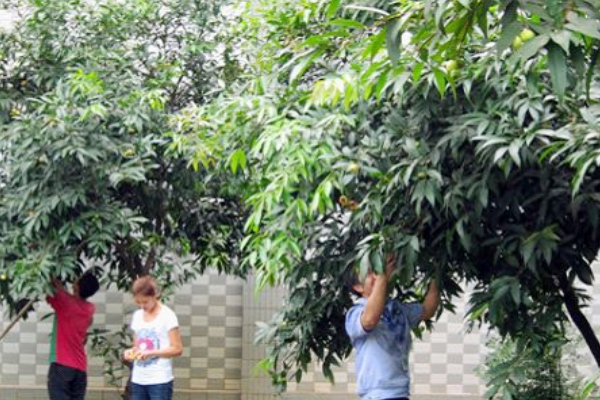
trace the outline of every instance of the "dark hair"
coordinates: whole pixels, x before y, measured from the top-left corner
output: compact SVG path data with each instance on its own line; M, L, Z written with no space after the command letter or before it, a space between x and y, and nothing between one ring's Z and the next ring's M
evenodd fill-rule
M90 273L84 273L78 281L79 291L79 296L84 299L88 298L95 294L99 289L100 285L98 280L94 274Z
M362 298L362 294L358 293L354 288L355 285L362 285L362 283L359 278L358 273L354 267L353 266L349 266L346 270L344 276L345 285L350 292Z
M145 275L147 276L142 276L136 279L133 283L132 288L132 292L134 296L138 295L156 297L160 294L155 280L151 276Z

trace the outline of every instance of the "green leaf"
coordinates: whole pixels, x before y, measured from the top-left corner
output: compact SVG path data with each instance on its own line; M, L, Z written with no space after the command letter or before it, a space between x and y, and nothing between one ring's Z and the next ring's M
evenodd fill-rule
M587 64L586 56L584 52L581 47L578 46L573 48L571 55L571 61L576 71L580 78L585 76L586 71L586 62Z
M435 192L435 186L433 182L431 181L426 181L424 192L424 194L426 198L432 207L435 207L435 197L436 199Z
M521 297L520 288L519 282L515 279L511 284L511 295L515 304L519 305L521 301Z
M374 251L370 253L370 265L371 265L374 272L378 273L378 274L383 272L384 270L383 262L381 253L378 251Z
M411 236L410 241L410 245L412 249L416 252L418 252L420 251L420 247L419 240L417 236Z
M436 68L433 71L435 84L438 91L441 97L443 97L445 93L446 89L446 76L445 72L440 69Z
M400 59L401 55L400 53L401 41L402 34L400 30L402 24L400 18L396 18L388 21L386 25L386 42L388 53L390 59L393 63L397 63Z
M348 5L344 7L344 8L352 10L364 11L385 16L389 16L390 14L384 10L372 7L359 5Z
M501 20L502 30L500 38L497 44L497 48L498 54L500 54L509 47L515 37L519 34L523 27L523 25L517 20L518 2L516 1L510 1L506 6Z
M519 153L523 144L521 140L518 139L513 141L510 145L508 149L508 151L511 157L517 166L520 167L521 165L521 161Z
M567 60L564 52L561 47L552 42L548 49L548 62L551 75L551 80L555 93L560 97L564 96L567 85Z
M326 18L329 19L333 18L337 13L339 9L341 2L341 0L330 0L329 5L326 11Z
M367 273L371 270L371 266L369 258L369 251L364 251L361 258L360 259L360 274L361 278L367 275Z
M572 180L572 193L574 197L579 191L582 183L585 177L588 170L595 162L594 158L590 158L584 162L579 166L578 165L577 171Z
M348 19L336 19L329 22L331 25L340 26L348 28L352 28L364 30L366 27L365 25L357 21Z
M492 302L496 302L506 295L509 291L511 287L509 285L505 284L506 285L501 286L497 289L496 290L493 295Z
M245 169L246 165L246 156L245 152L241 149L238 149L232 154L231 159L230 166L231 164L231 170L234 174L237 172L238 164L243 169Z
M418 63L414 66L412 74L413 82L416 83L418 82L421 76L422 71L424 66L424 63L420 62L422 63Z
M549 34L540 34L534 38L524 43L521 48L516 52L523 60L527 60L535 55L549 42L550 38Z
M568 29L572 31L577 32L595 39L600 39L600 21L592 19L581 17L572 11L567 13L566 18L569 23L564 25L565 29Z
M536 245L536 244L535 240L532 240L528 239L523 245L521 249L521 253L525 264L529 264L529 263L532 259Z
M324 53L325 49L318 49L309 54L297 60L290 74L289 78L290 84L294 84L306 71L310 67L314 61Z
M560 46L564 51L566 55L569 55L570 50L571 36L571 32L565 30L556 31L550 32L550 36L553 42Z
M371 59L377 55L377 54L383 46L383 45L386 41L386 31L382 30L378 34L371 38L371 42L369 46L366 48L365 53L368 54Z

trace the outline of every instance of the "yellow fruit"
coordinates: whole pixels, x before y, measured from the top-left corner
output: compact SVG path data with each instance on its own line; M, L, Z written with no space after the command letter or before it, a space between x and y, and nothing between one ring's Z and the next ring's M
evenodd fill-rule
M427 174L425 172L421 171L422 172L418 172L417 177L419 180L423 180L427 178Z
M346 206L348 202L348 198L344 195L343 195L339 197L339 204L343 207L345 207Z
M526 28L522 30L523 31L519 34L519 38L520 38L522 42L526 42L534 38L536 35L533 31L527 28Z
M359 172L360 170L360 166L359 164L355 162L351 162L348 166L347 168L348 172L355 174Z
M445 61L442 65L446 70L448 74L450 74L458 69L458 62L455 60L447 60L449 61Z
M135 155L135 151L131 149L128 149L124 151L123 150L122 155L125 157L133 157Z
M7 275L3 273L3 274L0 275L0 280L2 281L6 281L7 279Z
M19 111L17 108L11 108L10 113L11 116L13 117L17 117L21 115L20 109Z
M359 207L359 203L354 200L349 200L347 208L351 211L356 211Z
M513 40L512 45L512 46L514 50L518 50L523 44L523 43L522 39L518 36Z

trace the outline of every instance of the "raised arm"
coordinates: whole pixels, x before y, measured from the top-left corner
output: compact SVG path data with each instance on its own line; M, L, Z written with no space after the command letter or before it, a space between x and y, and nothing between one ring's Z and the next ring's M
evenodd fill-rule
M386 262L386 269L382 274L376 275L370 271L365 279L364 289L372 284L370 293L368 293L366 305L361 317L361 323L364 329L368 331L374 329L377 325L384 310L387 299L388 276L392 273L394 267L395 259L394 255L388 255Z
M440 294L436 279L435 279L430 282L429 287L424 300L422 304L423 310L422 320L427 320L431 319L434 315L436 311L439 306L440 300Z

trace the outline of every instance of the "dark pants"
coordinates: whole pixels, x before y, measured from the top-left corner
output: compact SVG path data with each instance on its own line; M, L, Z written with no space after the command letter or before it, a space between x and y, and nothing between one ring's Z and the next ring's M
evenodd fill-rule
M50 400L84 400L86 391L87 381L87 376L86 372L82 371L55 363L51 363L48 375L48 389Z
M173 381L166 383L162 384L148 385L142 385L131 383L132 400L171 400L173 391Z

